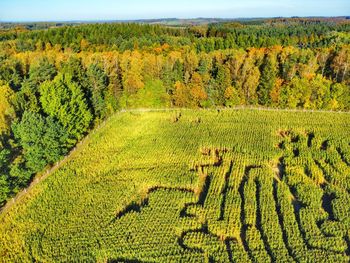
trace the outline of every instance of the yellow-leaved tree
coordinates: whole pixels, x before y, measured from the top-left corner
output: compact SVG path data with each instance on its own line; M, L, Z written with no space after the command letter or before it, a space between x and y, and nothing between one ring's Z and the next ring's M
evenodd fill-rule
M0 86L0 134L9 132L11 122L15 117L15 111L12 105L12 102L14 98L14 93L10 87L6 85L2 85L4 86Z

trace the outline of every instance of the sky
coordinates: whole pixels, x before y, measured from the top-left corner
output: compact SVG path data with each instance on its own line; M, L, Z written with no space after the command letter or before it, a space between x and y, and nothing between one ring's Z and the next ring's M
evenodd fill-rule
M350 15L350 0L243 0L133 0L29 0L0 0L0 21L61 21L84 20L125 20L140 19L163 18L195 18L199 17L222 18L263 17L273 17L282 16L286 17L295 16L341 16Z

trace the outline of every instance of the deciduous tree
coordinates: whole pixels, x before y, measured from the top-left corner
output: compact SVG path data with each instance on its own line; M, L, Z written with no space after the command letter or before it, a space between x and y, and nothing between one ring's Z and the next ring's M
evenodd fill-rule
M88 108L84 94L80 86L76 82L72 81L72 76L67 74L59 74L52 82L46 82L40 86L40 99L44 112L49 116L58 120L61 125L65 128L68 134L70 145L74 145L76 141L80 140L88 128L92 119L92 115Z

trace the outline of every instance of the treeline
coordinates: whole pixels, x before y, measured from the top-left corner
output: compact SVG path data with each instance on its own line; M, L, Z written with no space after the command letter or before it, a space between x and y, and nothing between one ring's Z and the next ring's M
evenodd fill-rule
M157 45L169 44L173 47L189 46L199 52L203 51L208 52L219 50L236 48L265 47L271 47L276 45L289 46L294 46L302 48L319 47L327 47L331 45L346 44L350 43L349 35L343 33L350 32L350 21L340 23L325 21L310 22L306 24L302 21L297 20L293 23L288 22L272 23L264 23L257 25L247 25L238 22L228 23L217 23L206 26L178 27L167 27L159 25L125 24L94 24L78 26L68 26L57 28L51 28L47 30L22 31L14 30L0 34L0 41L6 41L2 46L7 49L11 48L18 52L41 50L54 46L58 49L71 49L75 52L86 51L99 51L103 50L116 51L136 50L153 47Z
M86 91L85 97L91 105L97 101L105 101L104 97L113 98L113 108L118 104L124 107L143 106L132 104L132 100L144 93L150 96L161 93L166 105L186 107L191 106L209 107L214 106L228 106L234 103L227 98L232 98L235 104L248 104L278 107L343 110L349 108L348 100L350 52L349 45L344 45L339 48L304 49L276 46L271 48L231 49L222 51L204 52L198 53L189 48L175 49L166 44L148 51L104 52L83 52L78 54L70 52L63 52L53 49L42 52L28 52L2 58L0 69L1 81L17 94L17 100L23 100L17 105L22 105L20 111L24 111L27 104L37 103L38 92L31 94L32 90L37 90L41 83L51 79L59 73L70 74L73 80ZM191 93L200 93L203 98L197 103L193 103L195 96ZM101 98L94 98L96 91L104 93ZM95 90L87 87L92 84L96 86ZM139 100L146 104L147 99L143 98ZM157 89L147 93L147 89ZM102 118L106 116L102 114L96 117ZM151 98L147 101L152 102L155 98ZM97 79L92 79L95 74Z
M13 40L13 42L7 42L7 47L12 46L18 52L42 50L49 46L55 46L59 49L71 49L75 52L87 50L93 51L98 50L123 50L136 49L146 47L151 47L158 44L168 43L180 46L183 39L173 39L172 37L188 36L187 30L177 28L165 27L158 25L144 25L132 23L130 24L94 24L78 26L68 26L57 28L51 28L47 30L38 30L26 32L12 33L8 33L0 35L0 41ZM189 41L188 37L184 39Z
M31 51L17 52L17 40L3 41L0 58L0 205L26 185L34 175L49 165L59 160L97 123L121 108L152 107L229 107L237 105L261 105L269 107L340 110L350 110L350 46L340 41L337 45L321 48L312 48L276 45L271 47L240 49L241 48L206 51L200 51L191 41L182 43L184 36L194 34L194 28L177 29L158 26L140 25L95 25L33 32L23 36L23 41L36 41L40 38L43 43ZM125 51L111 51L108 43L101 45L101 41L110 41L104 37L112 34L116 38L131 39L136 38L138 42L143 36L150 43L145 49L135 44ZM78 50L70 47L72 41L79 38L78 32L97 30L86 43L81 38ZM171 35L177 44L164 40L152 43L153 39L162 38L162 34ZM209 41L220 37L205 38L197 36L194 40ZM346 38L350 35L346 32L341 32ZM115 27L119 28L118 34L114 34ZM55 44L53 35L59 44ZM282 34L281 38L288 38Z
M268 47L277 45L288 46L297 46L301 48L310 47L314 48L321 47L326 47L336 43L341 38L342 38L340 42L349 44L350 40L348 35L339 34L339 32L350 32L350 23L339 24L322 22L318 23L310 23L306 25L303 22L290 24L280 23L265 24L258 26L252 26L244 27L237 23L221 24L214 24L209 26L206 36L210 38L212 37L222 39L223 41L223 46L229 46L229 48Z

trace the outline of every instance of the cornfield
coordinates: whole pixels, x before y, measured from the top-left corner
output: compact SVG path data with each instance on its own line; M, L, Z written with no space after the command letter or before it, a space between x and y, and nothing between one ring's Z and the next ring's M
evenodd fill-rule
M0 262L255 262L350 262L350 115L345 113L238 110L175 110L147 112L124 112L114 116L70 155L62 166L36 185L8 210L0 215Z

